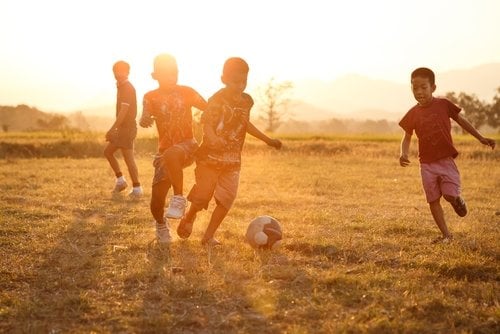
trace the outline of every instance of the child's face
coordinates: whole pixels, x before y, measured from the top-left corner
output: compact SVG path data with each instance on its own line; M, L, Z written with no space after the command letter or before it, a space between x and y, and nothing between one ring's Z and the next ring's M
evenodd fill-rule
M125 81L128 77L128 71L123 69L114 69L113 72L115 78L117 82L121 82Z
M415 77L411 79L411 86L413 94L419 105L426 106L430 104L432 100L433 95L432 95L436 88L436 85L431 84L429 78L419 77Z
M233 95L238 96L242 94L246 88L247 84L247 74L245 73L234 73L225 78L223 78L223 82L226 86L226 87Z
M178 77L178 73L177 68L176 68L169 66L157 66L152 74L153 79L157 80L159 84L160 87L169 87L173 86L177 84Z

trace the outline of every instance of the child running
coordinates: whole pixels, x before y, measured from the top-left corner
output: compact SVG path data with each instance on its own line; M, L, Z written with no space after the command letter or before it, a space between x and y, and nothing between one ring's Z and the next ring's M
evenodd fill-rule
M454 160L458 153L453 144L451 133L451 125L450 118L457 122L461 127L476 138L483 144L495 149L495 140L484 137L464 118L458 113L462 110L447 99L433 97L433 93L436 89L434 72L427 68L418 68L411 73L411 88L417 104L407 112L398 125L404 129L405 133L401 143L401 153L399 161L402 168L411 164L408 158L411 139L414 130L418 139L418 148L422 181L425 194L434 220L442 235L432 243L449 243L453 238L446 224L442 207L439 200L442 197L451 204L455 211L461 218L467 214L467 206L461 195L460 175Z
M145 94L143 101L143 112L139 123L143 127L151 127L156 122L159 145L158 152L154 160L155 173L153 178L150 208L156 223L156 236L159 243L164 244L172 242L167 218L178 219L184 215L186 203L186 199L183 195L183 169L194 162L194 154L199 147L193 135L192 120L192 107L205 111L207 104L202 96L190 87L178 85L178 66L175 58L168 54L159 54L154 61L154 69L152 76L159 84L158 88ZM164 208L167 194L171 186L173 190L173 196L170 200L168 209L164 217Z
M236 197L239 183L241 163L241 153L247 132L271 146L279 150L282 145L280 140L270 138L256 128L250 121L250 111L254 103L252 97L244 92L247 85L247 78L249 70L248 64L241 58L234 57L226 60L223 67L221 81L226 86L217 92L208 100L208 108L202 115L202 119L204 134L202 143L196 155L195 184L188 195L188 199L191 203L187 213L180 221L177 231L180 238L187 238L191 235L194 221L197 213L203 209L207 209L211 199L215 198L216 205L202 240L202 245L215 246L221 243L213 237L215 233L230 209Z

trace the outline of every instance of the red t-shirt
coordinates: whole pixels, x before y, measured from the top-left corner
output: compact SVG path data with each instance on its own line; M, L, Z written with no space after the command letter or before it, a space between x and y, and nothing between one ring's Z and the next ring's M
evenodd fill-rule
M168 92L163 92L158 89L149 92L144 95L143 104L143 114L151 116L155 118L159 139L159 151L160 153L174 145L193 138L192 119L192 106L202 110L206 109L206 102L200 94L190 87L177 85Z
M461 109L448 100L443 98L434 98L429 106L423 106L417 105L411 108L398 124L408 133L412 135L414 130L418 139L419 159L421 163L427 163L439 160L446 157L456 157L458 153L453 144L451 133L451 124L450 117L456 121Z

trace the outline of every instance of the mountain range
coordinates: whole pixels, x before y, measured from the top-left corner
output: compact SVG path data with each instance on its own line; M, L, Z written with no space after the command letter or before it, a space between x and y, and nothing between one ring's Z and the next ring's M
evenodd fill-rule
M332 119L381 120L395 121L401 118L404 113L416 103L410 89L409 79L407 84L371 78L356 74L350 74L328 82L317 80L305 80L293 82L293 88L290 93L290 102L287 109L287 118L300 121L316 121ZM436 82L437 88L435 96L443 96L448 92L464 92L468 94L474 94L482 100L490 102L500 86L500 63L490 63L467 69L436 73ZM84 115L99 115L103 117L114 117L114 105L110 105L81 110ZM253 112L254 116L258 111L258 104Z
M375 119L397 120L411 107L415 104L408 79L408 85L390 81L374 79L355 74L344 76L330 82L315 80L300 81L294 83L293 100L289 105L290 117L299 120L318 120L332 118ZM474 94L482 100L490 102L500 86L500 63L491 63L468 69L436 73L436 88L435 96L443 96L448 92L464 92L468 94Z

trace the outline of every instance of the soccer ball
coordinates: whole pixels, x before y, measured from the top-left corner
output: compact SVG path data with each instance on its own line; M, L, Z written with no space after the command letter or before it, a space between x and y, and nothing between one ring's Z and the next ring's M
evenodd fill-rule
M252 220L248 226L245 236L246 242L250 244L252 248L257 249L273 249L277 248L280 244L282 239L282 232L280 224L278 220L270 216L265 215L263 216L259 216Z

